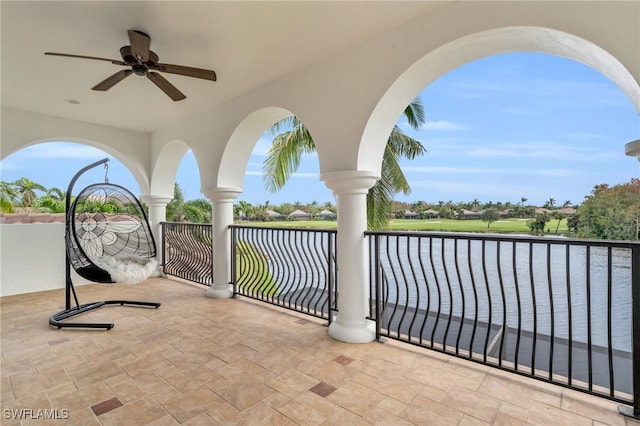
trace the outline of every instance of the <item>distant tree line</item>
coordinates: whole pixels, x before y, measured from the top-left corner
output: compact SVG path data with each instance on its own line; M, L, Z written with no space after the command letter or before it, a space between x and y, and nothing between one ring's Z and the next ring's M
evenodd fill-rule
M436 203L430 203L423 201L418 201L409 203L397 202L392 203L392 215L397 218L404 218L408 211L417 214L416 218L425 219L437 217L443 219L458 219L462 220L469 217L469 213L478 213L471 216L478 219L484 212L489 211L487 217L494 217L496 212L500 217L533 218L536 216L536 211L539 207L531 204L524 204L529 200L523 196L518 203L495 201L482 202L477 199L468 202L439 201ZM578 207L568 200L564 202L561 206L557 206L555 199L551 198L540 207L547 210L557 210L563 208Z
M417 219L441 218L462 220L470 217L483 220L488 225L504 217L529 218L528 226L533 234L557 233L561 220L567 220L568 235L583 238L622 240L640 240L640 179L634 178L629 182L613 186L605 184L596 185L580 205L574 205L568 200L558 207L553 197L546 201L541 208L528 204L525 196L517 203L495 201L481 202L477 199L467 202L440 201L436 203L418 201L410 203L392 202L388 213L391 218L405 218L409 212ZM57 188L47 188L24 177L12 182L0 181L0 213L26 212L53 213L65 213L65 193ZM233 205L235 219L255 221L268 221L272 212L277 212L285 218L298 209L314 217L323 210L337 213L337 207L331 202L319 203L315 201L306 204L298 202L275 205L268 201L254 205L246 201L240 201ZM206 199L185 200L180 186L177 182L174 187L174 198L167 206L167 221L202 223L212 223L212 204ZM561 209L569 207L577 209L574 214L562 213ZM557 219L555 230L546 228L551 219Z
M65 193L60 189L55 187L47 189L42 185L34 182L27 178L23 177L13 182L0 181L0 213L13 213L19 210L26 212L65 213Z

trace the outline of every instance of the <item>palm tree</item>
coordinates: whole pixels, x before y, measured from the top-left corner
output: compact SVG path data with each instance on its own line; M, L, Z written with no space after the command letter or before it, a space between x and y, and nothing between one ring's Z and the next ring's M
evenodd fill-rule
M181 187L176 181L174 184L174 198L167 204L166 209L166 216L168 221L183 222L186 218L184 211L184 206L185 202L183 193Z
M10 183L2 181L0 184L0 213L14 213L14 205L16 201L18 194L14 187Z
M399 165L399 160L402 156L410 160L427 152L420 142L404 134L396 124L393 129L386 144L382 162L381 177L369 191L367 195L367 210L368 228L373 229L384 229L388 224L388 215L394 195L402 191L407 196L410 192L410 187ZM297 169L303 154L315 152L315 144L308 131L297 117L291 116L274 124L270 130L276 135L263 166L263 177L266 189L273 192L280 190L289 178ZM404 110L404 114L412 128L418 129L425 123L425 118L423 106L419 98L415 98Z
M242 200L237 203L239 211L238 217L248 220L253 214L254 210L253 206L248 202L243 200Z
M56 200L63 201L65 198L66 194L61 189L56 187L51 187L53 188L50 188L46 191L46 195Z
M557 220L556 231L555 229L555 234L558 234L559 227L561 222L565 217L564 214L561 213L556 211L556 212L553 213L552 218Z
M21 204L26 210L28 214L31 206L35 203L37 197L36 190L46 192L46 188L40 184L36 183L25 177L22 177L16 181L12 184L16 190L21 200Z
M552 209L555 205L556 200L554 198L550 198L548 201L547 200L543 206L543 207L548 209Z

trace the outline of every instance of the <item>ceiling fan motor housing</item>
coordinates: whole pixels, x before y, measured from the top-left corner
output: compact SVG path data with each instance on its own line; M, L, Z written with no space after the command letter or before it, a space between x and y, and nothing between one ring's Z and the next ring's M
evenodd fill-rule
M127 45L120 48L120 53L122 58L124 62L133 67L135 64L139 64L138 58L132 55L131 50L131 46ZM146 64L149 69L157 65L159 61L158 55L154 51L149 51L149 59L145 62L139 62Z

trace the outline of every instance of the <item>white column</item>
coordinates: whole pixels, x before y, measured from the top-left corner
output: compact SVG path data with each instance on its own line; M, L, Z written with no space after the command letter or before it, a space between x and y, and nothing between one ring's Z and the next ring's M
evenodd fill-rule
M163 260L162 257L163 249L162 233L160 223L166 221L166 206L173 198L165 195L142 195L140 200L148 206L148 218L151 228L152 233L156 243L158 264L162 264Z
M329 328L329 335L338 340L351 343L365 343L375 340L375 326L373 322L366 319L368 312L369 261L367 247L364 233L367 229L366 195L370 187L374 185L378 177L375 173L363 171L347 171L321 174L321 178L334 193L338 210L337 229L338 307L339 312L336 321L332 322Z
M213 283L209 289L205 293L207 297L220 299L225 298L229 298L233 296L233 289L230 283L231 279L231 231L229 226L233 224L233 202L239 195L242 191L235 188L214 188L202 190L206 197L212 201L213 208L212 225L213 230L212 234L213 242Z

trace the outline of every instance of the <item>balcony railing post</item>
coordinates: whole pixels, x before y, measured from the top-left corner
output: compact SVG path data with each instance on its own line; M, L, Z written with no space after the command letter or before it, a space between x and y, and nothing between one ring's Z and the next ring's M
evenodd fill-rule
M230 273L231 284L233 287L233 296L235 297L237 294L237 263L238 259L237 242L237 235L238 229L232 225L230 226L231 238L231 249L230 247L231 255L231 275Z
M161 247L159 251L162 253L161 265L163 269L163 273L167 274L166 273L165 267L166 251L167 244L164 242L168 241L166 239L166 222L162 222L160 223L161 235Z
M333 319L334 293L336 290L334 263L335 253L334 254L335 234L333 233L328 233L327 260L327 280L328 286L327 290L328 316L328 324L330 325Z
M380 268L381 270L380 261L380 255L379 242L380 236L376 234L372 235L369 235L370 241L373 240L374 252L374 266L373 283L375 291L375 318L376 341L380 341L381 337L380 333L381 309L384 309L381 298L381 293L380 291L381 287Z
M633 407L623 406L619 406L619 412L623 415L638 419L640 419L640 247L631 248L631 269L632 325L632 367Z

